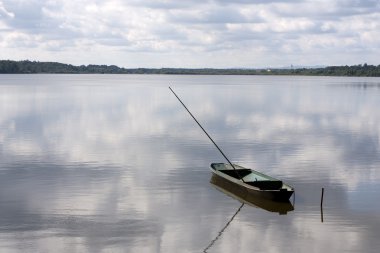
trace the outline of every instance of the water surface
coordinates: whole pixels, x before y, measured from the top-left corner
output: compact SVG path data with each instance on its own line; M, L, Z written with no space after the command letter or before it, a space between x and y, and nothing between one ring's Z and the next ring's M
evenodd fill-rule
M369 252L379 252L380 204L377 200L380 186L380 78L233 76L75 75L0 75L0 252L253 252ZM284 215L246 204L221 191L210 183L211 174L208 168L211 162L224 162L223 158L168 89L168 84L172 87L232 161L282 179L296 190L294 209ZM325 188L322 224L321 219L320 199L322 186Z

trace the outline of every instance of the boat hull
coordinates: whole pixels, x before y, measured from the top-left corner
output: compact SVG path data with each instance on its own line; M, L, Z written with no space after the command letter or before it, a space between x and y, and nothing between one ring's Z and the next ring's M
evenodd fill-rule
M281 189L272 190L274 189L268 190L264 190L254 186L250 185L251 182L244 181L224 173L217 169L216 170L216 166L226 165L225 166L226 169L229 165L212 163L211 166L211 170L216 177L218 177L218 180L222 180L226 184L230 184L231 186L238 187L242 193L242 194L253 195L253 196L280 202L287 202L294 192L293 188L283 183ZM274 179L261 173L258 174L265 176L269 178ZM248 170L240 166L237 167ZM255 173L259 173L252 170Z

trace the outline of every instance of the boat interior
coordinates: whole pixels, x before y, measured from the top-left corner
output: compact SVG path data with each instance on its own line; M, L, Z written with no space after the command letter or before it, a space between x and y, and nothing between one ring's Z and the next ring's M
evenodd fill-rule
M279 180L274 181L272 180L268 180L266 181L249 181L244 183L246 183L253 186L258 188L261 190L280 190L283 186L283 182Z
M234 178L239 179L243 178L245 183L251 185L260 189L261 190L280 190L283 186L283 182L280 180L269 180L258 175L253 175L252 170L250 169L238 169L234 170L218 170L221 172L230 176Z
M223 170L217 170L232 177L238 179L244 178L246 176L252 173L251 169L240 169L232 170L227 169Z

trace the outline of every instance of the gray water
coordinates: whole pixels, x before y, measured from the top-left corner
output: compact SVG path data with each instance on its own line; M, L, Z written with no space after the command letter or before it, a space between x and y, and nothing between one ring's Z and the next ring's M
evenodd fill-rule
M263 252L378 252L380 224L380 78L229 76L154 76L132 75L0 75L0 252ZM242 203L211 184L210 163L225 160L168 89L170 85L231 160L240 165L258 170L282 180L295 188L295 198L291 200L294 210L289 210L286 215ZM325 191L322 211L320 205L322 186Z

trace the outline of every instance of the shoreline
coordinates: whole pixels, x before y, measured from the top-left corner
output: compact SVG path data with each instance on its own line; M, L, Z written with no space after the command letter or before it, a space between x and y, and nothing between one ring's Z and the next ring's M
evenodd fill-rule
M150 75L154 74L161 75L254 75L277 76L333 76L356 77L380 77L380 65L377 66L364 64L349 66L332 66L313 68L292 68L288 69L278 68L253 69L243 68L157 68L124 68L113 65L86 65L77 66L56 62L42 62L25 60L24 61L0 60L0 74L133 74Z

